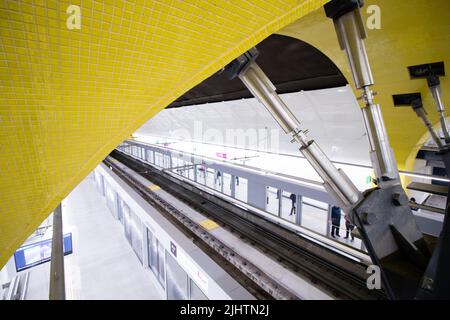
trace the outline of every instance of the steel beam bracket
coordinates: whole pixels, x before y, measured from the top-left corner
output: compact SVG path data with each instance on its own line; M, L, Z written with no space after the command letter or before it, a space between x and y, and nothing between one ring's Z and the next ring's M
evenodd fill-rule
M336 20L338 19L345 14L363 6L365 1L361 0L333 0L324 5L325 12L327 17Z
M411 79L415 79L426 78L428 87L431 94L435 102L436 109L439 114L440 121L442 130L446 143L450 145L450 135L448 130L448 126L445 113L444 106L441 96L440 80L439 76L445 76L445 67L444 62L436 62L432 63L422 64L420 65L408 66L408 69Z
M259 51L254 47L249 50L235 59L226 66L225 67L223 71L223 75L224 73L230 81L231 80L238 76L240 74L245 72L252 62L256 60L256 59L259 55Z

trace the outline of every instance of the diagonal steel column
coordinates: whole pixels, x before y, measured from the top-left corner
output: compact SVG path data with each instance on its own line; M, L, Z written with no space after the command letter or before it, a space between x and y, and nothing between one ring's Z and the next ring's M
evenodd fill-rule
M53 216L53 234L52 239L51 262L50 277L49 300L65 300L65 290L64 267L63 233L62 222L62 211L60 203L54 211Z

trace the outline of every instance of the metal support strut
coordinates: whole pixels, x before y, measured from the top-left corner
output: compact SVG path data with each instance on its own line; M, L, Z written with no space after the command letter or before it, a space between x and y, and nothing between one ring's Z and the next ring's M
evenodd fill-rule
M50 277L49 300L65 300L65 290L64 267L63 235L62 222L62 212L61 205L60 203L54 211L53 216L53 230L52 243L51 258Z
M346 1L332 1L325 6L325 11L328 17L333 19L338 39L341 49L345 51L352 73L353 78L356 88L362 90L362 95L361 97L365 104L362 108L363 117L370 144L370 155L379 187L400 183L398 171L396 163L391 146L390 146L379 105L373 102L374 94L370 88L374 82L368 58L363 40L367 37L359 9L362 5L362 1Z
M297 142L300 146L300 150L322 179L327 190L356 224L371 258L380 268L383 286L389 298L410 298L414 296L427 263L428 253L423 237L417 226L405 193L401 186L395 159L389 143L379 106L373 103L373 93L369 88L373 83L371 72L363 41L365 33L359 12L360 1L352 0L333 0L324 7L328 16L333 17L341 46L346 51L357 88L362 89L365 103L363 110L364 119L370 142L372 159L379 187L369 190L362 194L342 171L335 167L316 143L306 135L307 131L300 128L300 123L276 93L276 88L254 61L259 54L255 48L242 55L226 66L224 70L230 79L238 76L254 96L262 103L285 132L293 137L291 142Z
M258 51L254 48L239 57L226 67L225 71L228 75L230 79L238 76L255 97L263 104L286 133L292 137L291 142L297 142L300 146L300 150L305 157L321 177L323 179L325 188L333 195L343 208L348 209L357 202L362 197L359 191L342 170L336 169L314 140L313 140L306 135L307 131L300 129L300 123L295 116L281 99L276 92L276 88L260 68L254 61L258 55Z
M370 145L370 154L377 181L379 187L364 192L364 199L354 207L351 217L355 222L372 259L380 268L384 288L389 298L394 299L402 299L414 297L429 259L429 251L408 204L408 199L401 186L396 161L390 145L379 105L374 103L373 99L374 95L370 88L374 83L368 58L363 40L367 37L360 12L363 0L332 0L324 6L326 15L333 20L340 46L345 52L349 63L356 88L362 90L362 98L365 103L362 110Z
M440 122L441 124L441 128L443 132L446 143L450 143L450 136L448 130L448 126L446 118L444 109L444 105L442 101L441 96L440 82L439 77L435 75L432 75L427 78L429 89L435 101L437 111L439 114Z
M444 137L446 144L450 144L450 136L448 130L448 126L445 114L444 105L441 97L440 76L445 76L445 69L444 62L439 62L429 63L411 66L408 66L408 69L411 79L420 79L426 78L428 87L431 95L435 101L436 109L439 115L441 127ZM438 144L438 148L442 148L442 144Z
M444 145L439 137L435 131L427 116L427 113L423 106L421 95L420 93L409 93L403 94L393 95L394 103L395 106L411 106L413 110L416 114L422 121L429 132L432 139L435 142L439 149L443 149Z

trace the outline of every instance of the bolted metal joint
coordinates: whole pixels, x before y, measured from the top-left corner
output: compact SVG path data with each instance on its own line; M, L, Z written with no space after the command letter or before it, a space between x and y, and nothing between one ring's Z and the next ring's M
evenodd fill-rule
M332 19L334 20L338 19L343 15L354 10L354 9L361 8L364 4L363 0L333 0L324 5L325 12L327 17Z
M259 55L259 51L254 47L249 50L235 59L226 66L225 67L222 72L226 75L229 80L233 79L241 74L245 72L252 62L256 60L256 59Z
M406 195L407 194L401 193L395 192L397 193L393 193L392 196L393 204L396 206L406 206L408 203L408 199Z
M377 215L375 213L371 212L363 212L361 216L362 220L363 223L367 225L372 225L376 223L378 219Z

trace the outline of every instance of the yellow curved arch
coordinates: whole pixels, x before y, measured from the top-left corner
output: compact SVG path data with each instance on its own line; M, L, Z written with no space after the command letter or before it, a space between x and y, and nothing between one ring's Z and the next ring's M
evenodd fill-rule
M244 52L284 26L322 6L327 0L256 0L240 1L170 0L136 1L23 0L19 1L0 1L0 268L14 251L82 179L115 147L150 118L186 91L202 81Z

